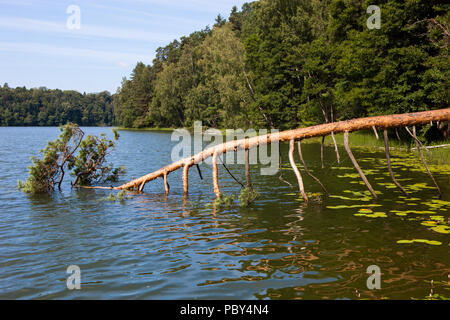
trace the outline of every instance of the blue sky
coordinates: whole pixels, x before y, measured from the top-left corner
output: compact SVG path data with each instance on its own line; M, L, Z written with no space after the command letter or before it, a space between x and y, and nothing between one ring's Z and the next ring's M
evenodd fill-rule
M239 8L247 1L236 0L73 0L0 0L0 84L7 82L10 87L24 86L28 88L43 86L83 92L98 92L107 90L114 94L124 76L128 77L137 61L151 64L156 49L169 43L175 39L214 24L215 19L219 13L224 17L228 17L233 5ZM81 29L69 29L66 24L71 14L66 11L71 4L80 7Z

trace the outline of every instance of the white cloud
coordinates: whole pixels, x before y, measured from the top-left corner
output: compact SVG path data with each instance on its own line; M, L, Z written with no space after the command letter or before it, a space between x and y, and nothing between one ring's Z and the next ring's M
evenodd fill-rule
M61 33L76 37L94 37L118 39L122 39L146 41L166 41L177 37L174 34L157 32L150 32L139 30L122 28L104 27L91 25L87 25L82 22L80 30L70 30L67 28L65 23L60 23L49 21L24 18L20 18L0 17L0 27L23 31L55 33Z
M119 19L124 19L135 22L141 22L148 23L150 17L154 21L159 21L168 25L178 24L184 24L191 25L199 22L198 20L181 17L177 16L165 15L157 13L148 12L152 9L150 8L147 10L139 10L114 6L97 4L98 3L89 2L86 6L102 10L104 13L113 12L120 13L115 15L113 15ZM136 18L140 16L142 18Z
M0 0L0 4L8 5L23 6L29 6L33 5L33 3L32 1L28 1L12 0Z
M152 62L153 56L144 54L123 52L106 51L78 48L60 47L36 43L18 42L0 42L0 46L3 52L15 52L31 54L43 55L47 56L72 57L80 58L92 61L93 60L107 62L124 67L137 62L138 60L148 64Z

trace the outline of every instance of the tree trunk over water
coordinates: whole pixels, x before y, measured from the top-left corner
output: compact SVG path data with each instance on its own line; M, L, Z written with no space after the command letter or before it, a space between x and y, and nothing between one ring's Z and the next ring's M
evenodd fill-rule
M332 133L341 133L372 129L375 125L378 129L395 128L415 125L426 124L432 121L450 121L450 108L445 109L434 110L416 113L382 116L357 119L339 122L331 123L285 131L277 134L270 134L239 140L232 141L216 146L207 149L193 157L175 162L155 172L149 174L118 187L111 189L122 190L126 190L136 188L148 182L164 176L164 172L169 173L184 167L188 162L191 166L202 162L206 159L213 156L216 151L218 155L229 152L233 152L239 149L252 148L265 144L275 143L283 141L289 141L293 139L303 139L326 136ZM186 185L185 191L187 192L187 179L184 173ZM183 170L187 173L189 166Z

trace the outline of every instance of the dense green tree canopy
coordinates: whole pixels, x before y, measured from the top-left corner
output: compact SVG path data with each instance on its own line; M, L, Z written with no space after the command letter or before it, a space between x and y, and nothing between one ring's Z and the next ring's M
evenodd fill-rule
M36 89L27 89L23 87L19 87L14 89L5 84L0 90L0 126L57 126L72 122L82 126L100 126L113 125L114 119L112 97L108 91L96 94L82 94L75 91L71 91L51 90L44 87Z
M116 100L116 115L121 125L129 127L152 126L190 126L198 119L213 127L275 127L282 129L365 116L418 111L449 106L449 5L442 1L412 0L399 1L383 0L377 3L381 10L381 29L369 29L366 24L371 14L366 12L372 1L342 0L261 0L245 4L240 11L233 6L228 21L219 16L212 30L207 28L157 50L157 57L152 66L137 65L130 80L125 80Z

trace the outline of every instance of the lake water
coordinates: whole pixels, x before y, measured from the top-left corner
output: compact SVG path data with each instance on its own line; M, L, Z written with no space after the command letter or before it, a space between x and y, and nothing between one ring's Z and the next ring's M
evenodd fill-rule
M375 299L422 299L430 294L430 281L434 279L434 292L449 298L450 250L449 221L450 182L449 165L431 166L445 197L440 201L416 154L394 154L394 169L401 183L412 192L413 199L405 200L397 189L393 189L386 169L384 151L354 147L354 153L381 198L376 202L367 199L366 191L342 148L341 155L344 161L338 166L333 148L329 146L325 149L326 169L320 167L320 145L312 143L303 145L304 156L310 168L328 188L333 197L317 197L307 205L300 200L296 190L279 181L278 176L261 176L257 167L252 168L253 185L262 196L249 208L241 208L237 202L229 209L215 210L208 206L214 198L210 167L202 165L204 180L200 180L195 168L190 171L190 197L183 201L181 171L170 175L171 194L166 198L161 179L148 183L144 193L122 203L103 200L111 193L103 190L72 190L67 182L62 191L49 196L31 196L17 190L17 179L26 180L29 158L60 134L58 128L0 128L0 299ZM122 182L144 175L170 163L172 143L170 133L123 131L116 149L110 158L112 163L126 166L127 170ZM239 194L240 186L219 166L220 184L224 194ZM69 275L66 271L71 264L81 268L81 290L68 290L66 282ZM367 289L367 267L377 265L381 271L381 290ZM307 191L318 194L321 190L310 178L304 176ZM243 165L236 165L229 168L240 180L245 180ZM295 186L297 179L285 163L284 177ZM87 133L109 132L109 128L87 128ZM432 242L397 243L399 240L425 239ZM282 145L282 151L287 162L287 145ZM358 211L368 208L377 214Z

